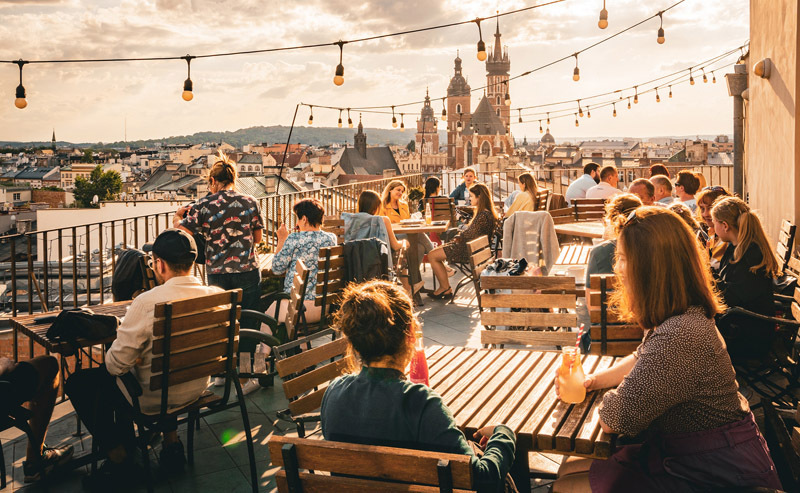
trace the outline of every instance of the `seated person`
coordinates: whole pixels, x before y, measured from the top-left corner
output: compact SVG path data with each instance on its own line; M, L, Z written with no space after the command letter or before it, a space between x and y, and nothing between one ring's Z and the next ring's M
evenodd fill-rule
M719 264L727 247L728 243L719 239L715 233L711 213L714 202L720 197L733 195L723 187L719 186L712 186L702 189L696 196L697 209L701 222L701 230L698 231L698 239L704 247L710 258L711 267L715 271L719 269Z
M436 176L431 176L426 179L424 187L425 191L423 200L419 201L419 212L424 213L426 204L430 201L428 199L444 197L440 195L441 186L441 182Z
M477 457L472 447L457 426L438 394L423 384L415 384L408 381L404 372L415 351L415 333L420 328L414 315L410 298L395 285L382 281L371 281L358 285L350 285L344 292L336 324L344 335L357 362L351 374L337 378L328 387L321 404L321 426L324 440L387 446L469 455L476 484L489 488L484 491L498 491L514 460L515 434L507 427L502 425L482 427L475 435L475 439L488 438L482 458Z
M197 297L222 292L222 288L203 285L202 281L190 273L198 252L193 237L181 229L166 229L160 233L152 244L153 270L159 285L134 299L117 331L117 337L106 352L104 364L99 367L79 370L66 381L65 389L77 414L108 459L93 478L99 488L115 484L115 477L121 476L133 477L135 470L133 455L136 449L131 416L131 398L122 391L122 385L116 378L131 371L144 393L139 397L140 410L147 415L160 413L161 391L150 391L154 312L155 304L181 299ZM165 472L180 470L185 463L184 448L178 437L177 429L165 434L159 461L160 468ZM178 408L195 401L208 386L208 378L201 378L169 387L169 408Z
M601 430L633 437L643 433L645 443L621 446L607 461L569 457L562 464L552 492L727 491L748 487L782 488L764 439L760 434L746 399L739 393L734 369L713 319L724 307L714 290L707 262L689 228L676 214L659 207L641 207L622 228L618 241L615 268L620 284L613 300L626 320L645 329L644 339L633 354L619 360L611 367L586 376L583 384L588 390L611 389L603 395L599 413ZM556 393L560 389L557 370Z
M587 260L586 277L586 286L590 287L590 275L612 274L618 234L632 212L643 205L641 200L633 194L625 193L613 197L605 206L606 213L604 219L607 226L606 230L610 234L611 238L593 247Z
M538 210L538 201L537 197L538 189L536 182L531 174L526 172L519 175L518 180L520 187L520 192L516 197L511 205L505 213L505 218L518 211L534 211Z
M467 243L482 236L487 236L490 240L497 227L498 217L492 200L491 193L486 185L482 183L476 183L470 190L472 203L476 205L475 214L466 229L457 234L453 240L431 251L427 256L434 274L440 285L439 290L427 294L434 299L441 299L453 293L449 283L449 275L444 264L445 259L451 263L468 263L470 259Z
M659 174L651 177L650 180L654 187L654 205L667 206L673 203L674 199L672 193L673 188L671 182L668 177Z
M302 260L309 271L309 276L304 301L306 321L311 322L319 321L321 314L321 307L315 306L317 275L320 248L336 246L336 236L332 233L321 231L321 227L324 215L324 209L322 203L317 199L307 198L296 201L293 207L296 218L295 232L289 234L285 224L281 225L277 232L278 241L277 248L278 253L273 258L272 271L277 274L286 274L284 285L284 292L290 294L296 272L296 265L298 260ZM281 300L277 320L282 323L285 319L289 300ZM267 313L273 313L274 308L268 308Z
M453 190L448 197L453 198L457 202L465 202L469 205L470 196L469 191L476 181L476 172L474 168L470 167L464 167L462 174L463 182L453 189Z
M30 483L39 481L56 468L69 462L74 452L72 445L64 445L57 447L47 447L44 443L48 425L52 415L59 387L59 364L57 358L47 355L16 363L6 357L0 358L0 415L26 403L32 415L28 422L33 436L29 438L26 451L26 458L23 462L24 483Z
M715 233L729 244L720 262L720 268L716 275L718 288L726 304L730 307L737 306L767 316L774 316L773 279L780 275L777 260L771 249L759 219L741 199L734 197L723 197L715 201L711 214ZM759 359L769 350L774 334L774 324L736 315L725 315L718 318L717 324L725 340L731 357L735 362L750 358Z
M697 206L696 205L695 195L699 188L700 182L696 174L688 170L680 170L675 183L675 191L678 199L682 202L694 212L695 212Z
M607 165L602 168L599 175L600 177L600 182L595 186L586 191L586 199L608 199L614 196L622 193L622 191L617 188L619 180L617 168L612 165Z
M638 178L631 183L628 190L629 193L637 195L641 200L643 205L649 206L654 204L655 198L655 187L648 179L642 178Z
M586 198L587 191L597 185L600 181L600 167L597 163L591 162L584 166L583 171L583 175L578 178L569 185L564 195L568 205L571 205L571 200Z
M683 203L676 202L666 207L670 210L678 215L692 230L695 236L700 229L700 227L694 216L692 210Z
M661 175L666 176L667 180L671 177L668 169L664 165L660 164L655 164L650 166L649 171L650 178Z
M384 189L381 195L381 206L380 215L388 217L391 223L399 223L401 220L410 219L410 214L408 202L402 199L406 192L406 186L401 180L392 180Z

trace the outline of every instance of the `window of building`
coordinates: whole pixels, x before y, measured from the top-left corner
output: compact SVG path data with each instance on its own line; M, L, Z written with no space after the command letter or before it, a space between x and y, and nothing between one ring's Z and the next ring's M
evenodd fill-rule
M13 193L13 199L14 201L18 201L21 200L21 193Z
M501 103L501 98L498 94L498 96L496 96L496 105L500 105Z
M462 108L461 104L457 104L456 107L456 113L462 113Z
M498 108L497 107L496 112L497 116L500 116L500 109Z

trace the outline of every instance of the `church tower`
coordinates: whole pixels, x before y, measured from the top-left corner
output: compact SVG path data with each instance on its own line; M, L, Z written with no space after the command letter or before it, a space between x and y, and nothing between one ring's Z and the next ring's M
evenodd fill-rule
M415 138L415 148L417 152L421 152L425 155L429 155L438 153L439 146L438 123L433 110L427 88L426 93L425 102L420 117L417 121L417 132ZM424 138L424 146L422 143Z
M56 149L56 138L54 129L53 129L51 145L51 148L54 152Z
M363 125L361 121L361 117L359 117L359 123L358 127L357 132L354 137L354 148L363 159L367 159L367 140L366 135L363 131Z
M471 89L462 73L461 60L458 54L454 62L454 75L451 79L447 92L447 132L448 144L447 148L448 166L452 168L459 167L464 162L460 136L461 130L468 128L471 118L471 109L470 105Z
M503 122L507 129L510 122L510 107L505 105L505 100L508 90L510 66L510 62L508 54L508 48L502 46L498 18L493 50L489 54L486 62L487 78L487 96L491 104L493 109Z

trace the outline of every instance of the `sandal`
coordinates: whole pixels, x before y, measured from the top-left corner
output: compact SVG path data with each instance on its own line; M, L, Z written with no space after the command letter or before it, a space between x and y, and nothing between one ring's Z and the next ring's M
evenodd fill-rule
M433 299L437 299L438 300L443 299L448 296L452 296L452 288L448 288L447 290L440 293L430 292L426 295Z

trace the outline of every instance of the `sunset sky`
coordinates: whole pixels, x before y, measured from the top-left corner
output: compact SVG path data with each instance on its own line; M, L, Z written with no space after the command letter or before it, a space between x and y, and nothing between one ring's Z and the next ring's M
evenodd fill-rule
M122 141L127 118L127 140L155 138L205 131L224 131L260 125L289 125L297 102L347 107L399 104L422 99L428 86L433 99L445 96L457 49L461 52L465 72L473 89L485 83L485 65L476 59L477 29L474 24L344 46L345 84L337 88L332 82L339 51L336 46L273 53L193 60L194 101L186 102L180 98L187 67L185 61L26 65L23 74L29 107L19 111L13 103L19 73L16 64L0 63L0 140L48 140L54 127L59 140L77 142ZM0 60L130 57L195 55L337 41L482 17L534 4L534 1L432 0L300 0L296 1L254 0L0 0ZM656 44L657 18L580 55L581 81L572 82L573 59L511 82L512 108L581 98L634 85L694 65L745 43L749 36L749 0L688 0L664 14L665 45ZM603 31L596 26L603 0L571 0L499 19L502 39L509 49L512 77L577 51L672 5L676 0L606 0L610 26ZM674 86L674 97L656 104L654 94L646 94L632 110L617 104L618 118L611 117L611 108L598 109L576 129L573 118L553 120L550 129L557 139L597 136L637 137L727 133L732 132L732 105L723 76L733 68L717 70L717 84L702 84L702 74L695 76L698 84ZM517 138L539 139L538 123L516 124L518 112L512 111L512 131ZM335 126L339 112L314 109L314 126ZM365 127L391 127L391 116L364 114ZM493 43L494 20L482 24L486 45ZM406 125L412 124L421 107L406 108ZM300 110L298 124L307 125L308 108ZM437 114L442 110L440 101L434 103Z

